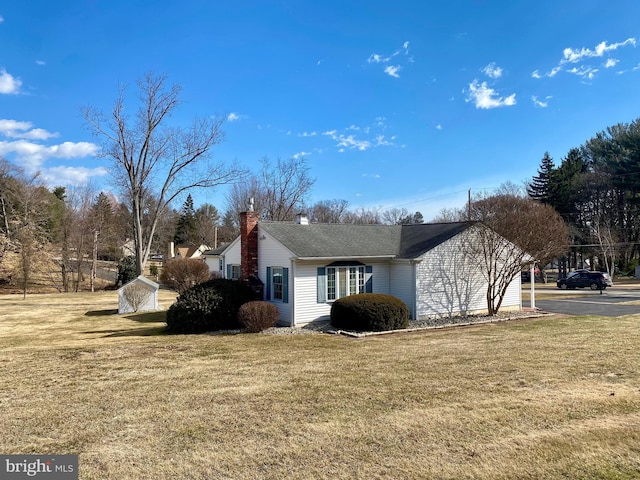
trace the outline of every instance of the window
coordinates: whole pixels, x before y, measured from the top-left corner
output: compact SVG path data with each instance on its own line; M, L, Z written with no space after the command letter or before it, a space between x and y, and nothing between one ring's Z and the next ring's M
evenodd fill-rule
M266 267L266 289L265 296L266 300L278 301L284 303L288 303L288 273L289 269L285 267Z
M227 264L227 278L229 279L236 280L240 279L241 275L241 266L239 265Z
M283 267L272 267L272 275L273 297L274 300L283 300Z
M351 295L361 293L365 293L365 266L348 266L343 267L326 267L327 283L327 300L331 301Z

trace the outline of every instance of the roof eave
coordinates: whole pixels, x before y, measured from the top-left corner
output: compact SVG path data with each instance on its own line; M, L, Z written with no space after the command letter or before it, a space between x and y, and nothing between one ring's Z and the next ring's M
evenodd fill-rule
M297 261L317 261L340 260L363 259L392 259L397 256L392 254L390 255L376 255L368 256L364 255L342 256L327 256L319 257L321 256L313 257L293 257L292 260Z

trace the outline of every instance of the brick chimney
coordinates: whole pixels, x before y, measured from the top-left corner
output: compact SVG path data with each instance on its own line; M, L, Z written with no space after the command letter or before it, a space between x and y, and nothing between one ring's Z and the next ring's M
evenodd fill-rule
M246 279L253 277L258 278L258 222L259 216L257 212L251 211L240 213L241 258L241 278Z

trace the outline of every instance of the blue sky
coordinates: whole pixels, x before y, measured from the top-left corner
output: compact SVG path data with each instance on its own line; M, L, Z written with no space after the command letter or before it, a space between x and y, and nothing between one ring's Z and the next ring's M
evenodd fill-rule
M0 154L30 171L39 170L50 186L91 183L108 190L110 162L98 156L99 148L83 124L80 109L84 104L109 111L121 82L134 88L136 79L148 71L167 74L169 81L182 84L184 105L171 121L186 123L196 115L226 115L225 141L213 150L217 159L237 162L257 171L260 158L306 158L316 182L310 200L347 199L352 208L405 208L431 218L443 207L462 207L468 191L495 188L505 181L520 183L534 176L545 150L558 162L569 151L608 126L637 119L640 94L640 2L625 0L609 2L591 0L522 2L466 0L443 2L411 1L187 1L28 1L0 4ZM224 211L226 188L193 194L197 204L208 201Z

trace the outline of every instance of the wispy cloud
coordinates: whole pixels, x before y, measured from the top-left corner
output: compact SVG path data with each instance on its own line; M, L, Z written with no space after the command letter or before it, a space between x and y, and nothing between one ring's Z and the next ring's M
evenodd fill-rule
M403 68L401 63L412 63L415 61L409 52L409 41L405 41L400 49L395 51L391 54L384 55L376 53L371 54L367 59L367 63L372 64L387 64L393 60L394 60L394 65L387 65L383 70L386 74L395 78L399 78L400 76L398 72Z
M580 61L584 58L601 57L607 52L614 51L621 47L628 45L632 45L635 47L636 43L636 39L632 37L622 42L607 45L606 40L597 45L593 50L586 48L582 48L579 50L575 50L571 48L565 48L563 51L563 59L560 63L575 63Z
M441 124L438 124L434 127L438 130L442 130L443 128Z
M317 132L316 131L308 132L306 131L298 135L298 137L313 137L317 136Z
M506 97L500 97L498 93L487 85L487 81L481 83L475 78L472 83L469 84L469 89L467 97L465 101L474 103L477 109L489 109L506 106L512 106L516 104L516 93L512 94Z
M495 64L495 62L491 62L481 70L486 75L491 78L496 79L502 76L503 70L503 69Z
M363 173L362 176L363 177L373 178L377 179L381 178L381 175L376 173L374 174L367 173Z
M537 96L532 96L531 99L535 106L540 108L544 108L548 107L548 100L552 98L551 96L547 96L544 100L540 100Z
M20 93L20 89L22 82L19 78L15 77L10 74L4 69L0 69L0 94L16 94Z
M41 60L36 60L35 63L40 66L45 66L46 64L46 62Z
M297 160L305 157L311 155L311 152L308 152L303 151L293 154L292 157L293 159Z
M599 71L598 69L586 66L581 66L579 67L574 67L571 69L567 70L567 72L590 80L594 78L596 73Z
M532 74L532 78L553 77L561 71L566 70L567 73L571 73L585 78L592 79L598 71L598 69L590 65L575 66L571 68L566 68L572 64L576 64L587 61L594 58L600 58L611 52L623 47L630 46L635 47L637 42L633 36L621 42L609 44L605 41L601 42L592 49L586 48L575 49L570 47L563 49L562 53L562 57L556 66L548 72L543 75L536 69ZM604 64L604 68L610 68L615 66L620 61L617 59L608 58Z
M4 22L4 16L3 18L0 14L0 23Z
M385 67L384 72L391 76L395 78L399 78L400 76L398 73L401 68L402 67L397 65L393 66L389 66Z
M246 117L247 116L232 112L227 115L227 121L232 122L238 121Z
M613 67L619 63L619 61L618 59L614 59L611 58L607 59L604 65L605 68L611 68Z
M396 136L389 137L382 134L377 134L372 137L366 138L361 138L369 133L372 127L360 127L351 125L341 132L336 129L329 130L322 133L323 136L329 137L336 142L336 147L342 152L349 150L365 151L372 148L387 146L395 146ZM373 126L375 129L386 128L383 117L377 117ZM358 133L349 133L354 131Z

